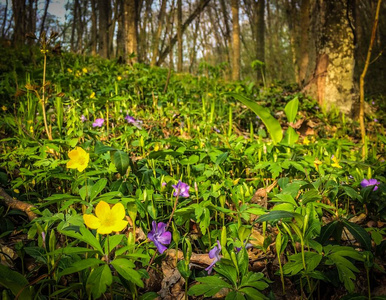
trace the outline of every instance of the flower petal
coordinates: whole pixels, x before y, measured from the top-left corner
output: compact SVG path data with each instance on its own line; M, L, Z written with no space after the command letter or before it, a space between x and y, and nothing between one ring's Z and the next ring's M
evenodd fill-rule
M102 226L98 228L97 233L100 234L109 234L113 231L113 227L111 226Z
M216 254L217 250L218 252L218 248L216 245L214 248L209 251L209 256L211 259L215 258Z
M120 232L121 231L127 226L128 222L129 221L121 220L117 220L112 227L112 231L116 232Z
M84 214L83 217L84 222L86 226L92 229L96 229L100 227L101 224L99 219L93 215L91 214Z
M120 220L124 219L126 214L125 213L125 209L122 203L118 203L114 205L111 210L111 217L115 218L116 220Z
M67 162L66 167L72 169L78 168L78 164L73 160L71 160Z
M68 153L69 158L71 159L75 159L79 156L78 149L77 151L78 147L77 146L77 148L71 151Z
M157 232L160 236L161 235L165 232L166 228L166 224L162 222L159 222L157 228Z
M167 232L165 232L161 235L158 237L158 241L163 244L166 245L170 244L171 240L171 234L168 230Z
M110 208L109 204L104 201L100 201L96 207L95 209L95 213L98 218L102 220L107 218L109 216L110 212Z
M167 248L167 247L163 245L156 240L153 241L155 245L160 253L160 254L164 254L163 253Z

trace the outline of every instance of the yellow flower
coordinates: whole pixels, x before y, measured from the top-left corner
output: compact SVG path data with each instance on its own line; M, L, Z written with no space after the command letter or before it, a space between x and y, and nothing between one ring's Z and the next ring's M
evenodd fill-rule
M6 111L7 109L7 107L3 105L2 108L3 111Z
M32 134L34 131L33 126L30 126L29 130Z
M76 76L79 77L83 74L79 71L76 71Z
M68 68L67 71L70 73L72 73L72 69Z
M87 227L91 229L97 229L98 234L109 234L114 231L115 232L119 232L123 230L127 225L128 221L123 220L126 216L124 206L120 203L115 204L111 209L109 204L101 200L95 208L95 216L91 214L84 214L83 219Z
M95 92L92 92L89 97L91 99L95 98Z
M21 192L17 189L14 189L14 192L18 194Z
M210 93L208 93L208 96L210 97L214 96Z
M83 68L82 71L83 73L87 73L88 72L87 68Z
M335 156L333 155L331 158L334 163L330 165L333 167L338 168L342 169L341 168L343 167L339 165L339 162Z
M68 161L66 167L72 169L76 169L80 172L84 171L87 168L89 160L89 155L86 151L79 147L76 147L76 149L69 152L68 155L70 157L70 161L69 162Z
M310 143L310 141L306 136L303 140L303 145L309 145Z
M123 79L122 78L121 76L117 76L117 80L119 81Z
M319 165L323 164L322 163L318 158L315 158L314 163L314 165L317 171L318 171Z

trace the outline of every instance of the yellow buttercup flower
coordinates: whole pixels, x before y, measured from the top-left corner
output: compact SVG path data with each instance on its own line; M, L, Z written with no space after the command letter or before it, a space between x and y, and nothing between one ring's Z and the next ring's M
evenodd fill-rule
M317 171L318 169L320 164L321 166L322 162L317 158L316 157L314 161L314 165L316 169Z
M7 109L7 107L3 105L2 108L3 111L6 111Z
M341 168L343 167L339 165L339 162L335 156L333 155L331 158L334 163L330 165L333 167L338 168L342 169Z
M86 151L79 147L75 147L77 148L73 150L68 153L69 158L70 156L70 160L69 163L68 161L66 167L72 169L76 169L80 172L84 171L87 168L89 160L89 155Z
M117 80L120 81L122 80L122 77L121 76L117 76Z
M310 141L306 136L303 140L303 145L309 145L310 143Z
M70 73L74 72L71 70L73 69L68 68L67 71Z
M95 98L95 92L92 92L89 97L91 99Z
M87 68L82 68L82 72L85 73L89 72L88 71Z
M102 234L109 234L114 231L115 232L119 232L123 230L127 225L129 221L123 220L126 215L124 207L121 203L116 203L111 209L109 204L101 200L95 208L95 216L91 214L84 214L83 218L85 225L91 229L97 229L97 233Z

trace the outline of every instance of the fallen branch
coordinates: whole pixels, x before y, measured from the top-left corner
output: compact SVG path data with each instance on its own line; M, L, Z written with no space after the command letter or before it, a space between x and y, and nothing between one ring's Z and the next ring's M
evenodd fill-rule
M31 221L37 217L37 215L32 211L37 209L32 205L19 200L15 199L10 196L0 187L0 203L1 203L7 206L12 209L16 209L22 211L26 213L30 221Z

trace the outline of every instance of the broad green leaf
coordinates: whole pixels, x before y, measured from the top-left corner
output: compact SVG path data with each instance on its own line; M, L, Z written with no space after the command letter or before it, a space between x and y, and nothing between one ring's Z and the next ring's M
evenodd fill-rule
M225 93L226 96L232 97L241 102L249 108L258 115L267 128L268 131L274 144L278 143L282 140L283 136L282 129L280 123L270 114L269 110L251 101L247 98L243 96L236 93Z
M96 183L90 187L90 201L94 200L99 193L103 190L107 183L107 179L103 178L99 180Z
M94 299L98 299L107 289L112 283L113 279L110 268L107 264L102 265L104 266L100 266L94 270L92 272L88 278L87 280L86 287L87 292L89 295L93 295Z
M299 101L297 97L296 97L290 101L290 103L289 101L285 107L285 113L287 117L288 121L288 122L292 123L295 121L298 110Z
M278 202L289 203L293 205L294 207L298 207L298 205L294 199L290 194L277 194L274 199L269 202Z
M59 278L65 275L66 275L78 272L88 268L92 268L101 264L104 263L104 262L99 259L93 258L89 258L87 259L81 260L76 262L70 267L65 269L61 272L60 272L58 276Z
M115 165L119 173L123 176L125 175L130 163L130 159L128 155L124 152L120 150L119 150L115 152L113 156L113 162Z
M237 291L232 291L230 292L229 292L225 298L225 300L245 300L245 299L242 293L241 293Z
M284 144L291 146L293 145L298 141L299 137L298 133L292 127L288 127L285 133L285 135L283 141Z
M97 141L95 146L95 150L94 153L97 154L101 154L109 151L113 151L118 150L112 147L103 145L103 143L98 141Z
M259 217L257 220L259 223L267 221L276 221L285 218L292 218L299 214L286 211L282 211L278 210L279 211L272 211L264 215L260 216Z
M135 265L130 260L123 258L117 258L111 262L111 264L121 276L130 282L134 283L135 284L140 287L144 287L143 281L141 280L141 276L135 269L134 271Z
M114 236L107 235L105 240L104 247L105 253L107 254L111 253L114 249L122 240L124 236L123 234L119 234L117 235L112 235Z
M65 246L67 247L56 249L56 250L49 253L46 255L68 254L67 255L77 254L81 254L89 252L95 252L95 250L87 248L81 247L75 247Z
M33 299L33 290L27 285L29 284L27 280L24 276L17 272L13 271L7 267L1 264L0 265L0 285L6 287L4 288L10 289L14 296L15 296L19 293L21 289L24 289L22 293L19 295L19 299L27 299L25 300Z
M318 191L319 190L310 190L305 193L304 193L302 198L301 201L302 205L305 205L310 202L314 202L320 200L322 197Z
M188 292L188 295L193 296L191 295L198 296L203 295L206 297L211 297L213 296L222 289L225 288L231 288L231 285L226 282L218 277L219 276L206 276L208 277L196 278L197 282L201 282L201 284L198 284L191 287Z
M342 220L344 225L362 246L365 249L370 251L371 249L371 238L369 234L368 234L366 230L357 224L350 222L346 220Z
M148 292L144 294L139 297L139 300L153 300L159 297L159 295L155 292Z
M191 155L191 156L180 161L180 164L183 165L191 165L196 164L199 160L199 156L197 155Z
M239 290L239 291L243 293L248 296L248 299L257 300L263 300L268 298L265 296L259 291L258 290L251 287L245 287Z
M216 165L222 165L224 163L228 156L228 152L223 152L225 153L220 154L217 158L215 162Z

